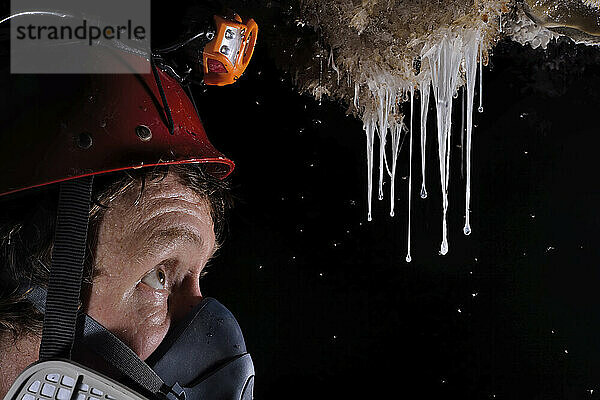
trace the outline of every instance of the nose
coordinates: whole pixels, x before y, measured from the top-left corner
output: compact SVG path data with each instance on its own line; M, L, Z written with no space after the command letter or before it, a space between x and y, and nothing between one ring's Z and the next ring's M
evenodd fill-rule
M186 316L194 307L200 303L203 297L200 289L198 277L190 275L185 277L182 283L176 287L174 289L169 296L169 311L171 319L171 325L176 324Z

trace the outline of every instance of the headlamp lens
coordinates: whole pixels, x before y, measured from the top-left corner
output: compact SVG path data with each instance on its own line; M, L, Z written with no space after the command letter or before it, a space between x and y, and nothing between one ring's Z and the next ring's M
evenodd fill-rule
M221 43L220 52L227 57L232 64L235 65L237 61L237 57L242 43L242 35L241 29L232 26L228 26L225 31L223 35L223 39Z

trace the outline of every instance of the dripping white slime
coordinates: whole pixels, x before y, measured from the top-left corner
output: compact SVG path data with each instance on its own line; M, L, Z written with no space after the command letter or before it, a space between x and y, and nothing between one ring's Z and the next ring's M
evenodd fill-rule
M383 201L383 183L385 155L385 150L388 127L389 114L390 108L390 102L391 102L389 90L385 88L378 88L379 94L378 93L379 101L379 122L378 131L380 142L380 157L379 182L378 199Z
M364 124L364 128L366 135L367 175L367 182L368 180L367 189L368 211L367 217L368 221L372 221L372 197L373 175L373 157L374 147L373 143L374 139L375 121L373 118L366 118Z
M466 116L467 120L466 135L466 184L465 207L465 224L463 230L464 234L468 236L471 232L470 221L470 195L471 173L472 124L473 125L472 119L474 96L474 91L477 63L477 55L476 53L480 43L479 32L472 33L465 38L465 50L464 54L467 98L467 111Z
M483 67L483 60L482 55L483 41L483 37L480 38L479 51L479 58L480 68L479 81L480 85L479 90L479 106L478 110L481 114L483 112L482 97L482 89Z
M426 131L428 108L429 103L430 83L430 78L425 79L420 83L419 87L421 95L421 111L420 115L421 127L421 164L422 184L421 188L420 197L423 199L427 198L427 193L425 181L425 168L426 160L425 156L426 152ZM411 111L411 123L412 121L412 109Z
M439 164L442 195L442 242L440 248L440 254L445 255L448 251L447 226L448 192L450 165L451 116L453 95L456 90L463 47L461 35L451 37L445 36L439 45L434 46L423 55L429 60L433 92L436 102Z
M390 195L390 216L394 218L395 210L394 212L395 202L395 179L397 162L397 158L400 151L401 144L401 137L403 125L401 120L400 123L395 123L390 127L391 131L392 151L392 164L390 176L391 180Z
M413 108L414 98L414 88L415 87L411 86L410 91L410 117L409 146L409 165L408 188L408 224L407 245L407 249L406 262L411 262L411 208L412 186L412 171L413 133L413 114L414 106Z
M463 83L460 77L460 66L463 65L466 88L466 150L466 156L465 221L463 231L465 235L471 234L470 217L471 153L472 141L474 93L478 58L480 63L479 76L479 111L483 112L482 101L482 56L483 39L479 30L464 30L459 33L448 31L435 44L424 47L421 53L421 59L426 68L416 77L421 98L420 111L421 135L421 175L422 181L420 195L424 200L427 196L425 166L428 107L431 89L435 98L439 166L442 197L442 239L440 247L440 254L445 255L448 251L448 231L447 216L449 205L449 187L453 96ZM364 78L365 85L375 101L375 109L364 109L363 126L366 135L368 220L372 221L372 203L375 130L379 139L379 175L378 198L383 199L383 189L384 171L391 177L390 192L390 215L394 217L395 189L395 180L398 155L402 146L402 132L406 129L402 117L396 113L397 103L408 100L405 96L410 92L409 153L408 196L408 228L406 261L411 262L412 150L414 107L414 83L400 77L380 70L372 72ZM360 83L355 82L354 106L359 109ZM385 151L389 133L391 144L391 163L389 163Z

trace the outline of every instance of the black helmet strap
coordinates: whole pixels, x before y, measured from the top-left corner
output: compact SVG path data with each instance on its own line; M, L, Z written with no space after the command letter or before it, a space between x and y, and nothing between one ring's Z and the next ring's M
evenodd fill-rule
M48 287L39 357L40 361L59 358L71 359L71 353L75 334L85 256L93 176L88 176L60 183L58 206L53 249L49 274Z

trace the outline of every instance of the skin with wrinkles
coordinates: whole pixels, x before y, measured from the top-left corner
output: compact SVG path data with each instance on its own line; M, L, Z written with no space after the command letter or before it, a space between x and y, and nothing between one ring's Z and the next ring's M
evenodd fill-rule
M131 206L137 196L137 192L131 192L125 202L120 202L106 214L99 232L96 275L89 301L88 314L114 333L131 347L143 359L147 358L163 339L171 323L185 316L202 299L199 284L200 273L215 251L215 238L212 221L207 203L201 199L190 189L182 185L172 176L168 176L161 184L147 188L138 206ZM165 289L153 289L142 281L145 275L160 268L165 272Z
M93 285L88 294L87 313L107 328L128 345L144 360L159 346L170 326L185 316L202 298L199 282L201 272L217 248L209 202L181 183L171 172L160 181L147 183L142 196L136 204L140 187L133 188L112 202L100 224L97 243ZM0 349L0 396L4 396L14 380L26 366L37 360L40 338L35 336L19 338L14 346ZM156 279L159 269L164 280Z

